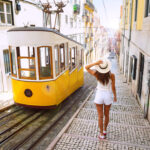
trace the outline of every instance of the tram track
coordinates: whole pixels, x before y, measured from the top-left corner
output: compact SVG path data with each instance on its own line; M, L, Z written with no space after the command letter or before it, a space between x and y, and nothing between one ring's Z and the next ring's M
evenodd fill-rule
M25 113L24 112L21 108L20 110L13 113L13 115L12 113L10 117L10 114L8 118L7 116L1 119L0 122L0 127L6 124L7 123L8 123L12 120L21 115ZM7 117L7 118L6 119L6 117ZM5 118L5 119L4 120L4 118Z
M18 125L21 125L19 124L27 120L27 123L22 126L14 132L13 133L8 135L8 136L1 140L0 141L0 145L1 145L6 142L8 141L6 140L8 140L13 136L17 134L18 132L22 130L31 123L40 117L45 113L47 112L45 111L38 114L37 112L35 112L29 115L23 119L19 122L18 122L14 125L11 127L0 133L1 135L9 131ZM31 115L36 115L34 117ZM31 118L33 119L30 119Z
M92 84L94 84L92 80L91 82L87 82L83 87L79 89L68 98L55 109L42 111L41 109L39 112L40 113L44 112L38 118L38 116L33 119L33 115L29 115L28 119L27 120L26 119L24 124L20 121L20 123L16 123L17 130L14 130L14 128L11 129L11 135L9 129L6 130L8 131L2 134L2 135L3 139L0 138L0 150L14 150L21 149L23 150L38 149L38 147L44 144L46 149L49 144L59 132L64 125L66 124L69 119L74 113L79 106L80 104L86 97L91 90L92 88L91 89ZM23 124L20 128L17 127L21 124ZM86 80L88 80L88 76L87 75ZM26 121L29 119L31 121ZM5 134L8 133L7 136ZM3 137L3 135L5 135L5 137ZM48 139L50 140L45 140Z

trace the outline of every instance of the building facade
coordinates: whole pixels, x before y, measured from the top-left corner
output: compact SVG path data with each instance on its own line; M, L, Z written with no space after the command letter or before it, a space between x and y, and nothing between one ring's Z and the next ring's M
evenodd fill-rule
M83 13L82 17L83 15L84 24L84 28L85 38L84 36L85 43L84 45L86 50L85 55L85 61L87 64L93 61L94 49L93 34L93 27L94 17L94 13L95 9L93 4L93 0L84 0L84 8Z
M144 112L145 117L146 117L150 120L150 88L150 56L150 52L149 48L150 38L150 0L124 0L122 10L121 27L122 31L121 38L121 44L120 49L121 47L120 56L120 66L121 70L126 78L128 83L130 83L132 87L132 92L139 102Z

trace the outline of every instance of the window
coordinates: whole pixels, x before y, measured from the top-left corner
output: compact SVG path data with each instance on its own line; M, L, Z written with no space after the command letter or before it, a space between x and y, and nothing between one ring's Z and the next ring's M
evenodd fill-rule
M65 21L67 25L68 23L68 17L69 16L65 15Z
M78 66L79 70L83 64L83 49L79 51L79 57L78 55L79 59L79 68Z
M64 44L61 44L60 47L60 70L61 72L65 70L65 51Z
M68 56L69 60L69 69L71 72L71 48L69 48Z
M146 0L145 5L145 17L148 17L150 14L150 0Z
M4 50L3 53L4 61L5 71L6 75L7 73L11 72L10 69L10 63L9 54L9 50Z
M70 18L70 26L72 29L73 25L73 18Z
M71 70L75 68L76 66L76 47L73 47L71 50Z
M65 46L65 68L69 67L68 66L68 43L66 43Z
M5 2L1 1L0 4L0 25L12 25L13 23L12 10L12 6L11 2Z
M137 64L137 60L136 56L133 55L133 60L132 73L132 77L134 81L136 78L136 72Z
M59 73L59 50L58 52L59 48L58 50L58 45L54 47L55 55L55 69L56 77Z
M53 77L52 66L52 51L51 47L39 47L38 49L38 53L39 69L39 78L42 79L52 78Z
M15 49L11 47L10 48L10 58L11 66L11 70L12 76L17 76L16 63L16 56Z
M138 0L136 0L135 3L135 21L137 21L137 12L138 4Z
M35 51L34 47L20 46L22 47L18 47L16 48L17 52L17 56L18 68L19 78L24 79L29 79L34 80L36 79L36 75L35 60Z

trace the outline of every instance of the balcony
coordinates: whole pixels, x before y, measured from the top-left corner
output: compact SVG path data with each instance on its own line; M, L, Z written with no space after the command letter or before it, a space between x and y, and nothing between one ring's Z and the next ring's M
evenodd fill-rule
M78 4L74 4L73 7L73 13L78 15L79 13L80 15L80 5Z
M95 8L92 2L89 1L91 0L86 0L85 4L84 5L89 7L90 8L94 11Z

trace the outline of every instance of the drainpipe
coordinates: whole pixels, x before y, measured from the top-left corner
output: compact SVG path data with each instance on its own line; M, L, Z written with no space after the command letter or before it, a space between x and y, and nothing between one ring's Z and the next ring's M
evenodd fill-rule
M123 42L122 47L122 51L123 55L122 60L122 71L124 75L124 69L125 65L124 67L125 63L124 60L125 62L125 53L124 44L125 32L125 28L126 14L126 6L127 8L126 4L126 0L125 1L125 7L122 9L124 9L123 12L124 16L123 25L124 23L123 31L123 35L122 44Z

